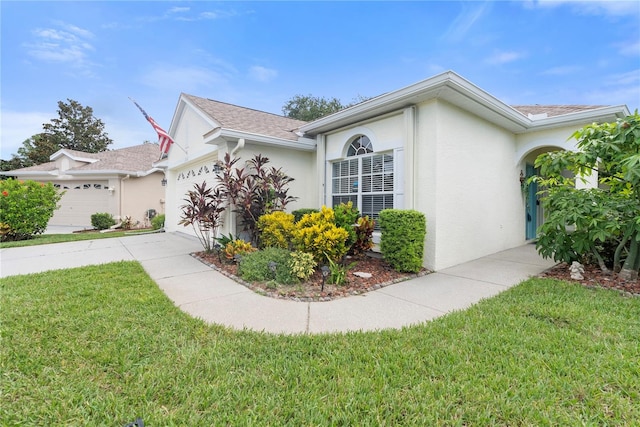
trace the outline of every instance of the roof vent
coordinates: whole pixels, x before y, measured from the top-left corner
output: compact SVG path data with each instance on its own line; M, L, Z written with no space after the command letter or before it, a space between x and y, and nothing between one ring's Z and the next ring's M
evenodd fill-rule
M529 113L528 116L529 119L534 120L543 119L548 118L548 114L545 112L546 113L533 114Z

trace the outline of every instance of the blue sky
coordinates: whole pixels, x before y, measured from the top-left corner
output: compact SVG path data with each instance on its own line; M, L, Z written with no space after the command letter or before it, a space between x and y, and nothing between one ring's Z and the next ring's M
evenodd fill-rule
M134 98L167 131L181 92L279 114L286 101L296 94L336 97L347 103L359 96L369 97L395 90L450 69L508 104L626 104L631 111L640 108L640 2L561 1L469 2L239 2L167 1L56 2L0 1L1 26L0 101L1 116L1 158L8 159L27 138L42 131L42 124L57 117L57 102L70 98L94 109L94 116L103 121L116 149L158 139L152 129L128 98Z

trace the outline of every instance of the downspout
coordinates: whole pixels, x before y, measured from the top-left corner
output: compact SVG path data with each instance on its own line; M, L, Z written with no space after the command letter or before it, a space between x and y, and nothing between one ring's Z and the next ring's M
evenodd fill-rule
M128 180L130 177L129 173L127 175L123 177L120 181L120 198L118 209L118 214L120 223L122 223L123 217L122 212L124 200L124 192L125 194L124 187L124 181Z
M233 158L236 154L238 152L245 147L245 140L244 138L240 138L237 143L233 150L230 152L230 156Z
M326 151L325 135L321 134L316 137L316 165L319 176L317 181L321 183L321 188L318 197L319 197L318 204L319 207L325 205L326 201L327 176Z
M229 232L235 235L237 232L236 217L233 213L233 206L230 206L229 211ZM244 148L245 144L245 139L240 137L236 145L230 153L231 160L233 159L238 152Z

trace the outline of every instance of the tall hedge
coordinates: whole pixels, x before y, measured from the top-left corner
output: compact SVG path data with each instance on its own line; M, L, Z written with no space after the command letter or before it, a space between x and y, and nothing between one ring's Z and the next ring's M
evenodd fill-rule
M380 244L380 248L384 258L395 270L403 272L419 272L422 266L424 251L424 242L426 234L426 219L423 213L413 210L385 209L380 212L379 217L379 223L382 234Z
M0 180L0 240L20 240L29 239L36 235L44 232L53 214L62 195L50 182L46 184L33 181L21 181L13 179Z

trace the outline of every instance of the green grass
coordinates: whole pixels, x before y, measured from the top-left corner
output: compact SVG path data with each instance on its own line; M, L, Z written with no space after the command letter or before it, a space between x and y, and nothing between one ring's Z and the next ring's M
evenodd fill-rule
M162 293L136 262L122 262L100 266L2 278L0 425L67 425L118 426L142 417L148 426L273 425L307 426L344 425L362 426L505 425L640 425L640 298L629 298L612 291L594 290L551 280L533 279L466 310L451 314L428 323L398 331L320 335L281 336L209 326L181 312Z
M60 243L78 241L122 237L133 232L118 231L114 232L103 233L97 232L90 232L66 234L45 234L36 236L32 239L27 240L15 241L0 242L0 248L7 248L31 246L56 243Z

